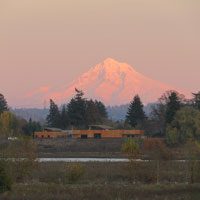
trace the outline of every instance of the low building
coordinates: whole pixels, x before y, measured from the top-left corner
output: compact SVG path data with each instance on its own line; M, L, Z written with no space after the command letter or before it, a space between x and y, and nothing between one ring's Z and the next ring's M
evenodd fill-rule
M73 132L72 137L75 138L85 139L90 138L100 139L103 138L122 138L135 137L139 137L144 135L144 131L142 130L73 130Z
M54 128L50 128L48 127L43 130L44 131L36 132L34 134L34 138L42 138L40 139L47 138L66 138L68 134L66 131L60 129Z
M90 125L88 130L65 130L50 128L45 128L44 131L40 132L35 132L34 135L35 138L67 138L84 139L88 139L92 138L96 139L111 138L122 138L137 137L141 137L144 135L144 131L142 130L112 130L112 128L104 125Z

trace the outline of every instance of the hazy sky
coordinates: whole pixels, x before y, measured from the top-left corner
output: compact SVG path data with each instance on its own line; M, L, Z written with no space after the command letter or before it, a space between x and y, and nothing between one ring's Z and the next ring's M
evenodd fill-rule
M114 58L120 61L124 61L130 64L138 71L150 77L175 86L185 88L194 91L200 89L200 81L199 77L200 67L200 0L0 0L0 92L6 96L11 105L14 105L14 101L20 96L39 87L49 85L56 88L67 83L96 64L108 57Z

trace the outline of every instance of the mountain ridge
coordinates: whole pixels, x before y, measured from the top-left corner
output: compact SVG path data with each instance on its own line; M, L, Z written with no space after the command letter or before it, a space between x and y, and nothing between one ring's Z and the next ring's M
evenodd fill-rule
M120 62L112 58L107 58L98 64L92 67L86 72L81 75L70 83L65 85L67 86L63 89L58 91L53 91L47 87L42 87L39 89L40 93L40 97L35 95L29 95L28 99L32 98L36 100L37 99L42 98L41 102L47 101L51 98L58 103L61 104L68 102L75 94L75 88L83 91L86 98L90 99L90 98L99 100L105 103L106 107L107 106L123 105L129 103L136 94L140 96L144 104L156 102L159 97L167 90L176 90L181 93L187 93L187 92L177 89L174 87L152 79L136 71L136 69L124 62ZM35 94L35 92L32 93Z
M76 79L67 87L65 91L59 92L52 94L51 98L61 102L72 97L74 94L74 87L84 91L86 98L94 98L103 101L107 105L119 105L129 103L135 94L140 95L142 99L145 104L155 102L165 91L170 90L175 90L175 88L166 84L156 81L145 76L138 72L132 67L126 63L117 61L111 58L107 58L102 62L89 69L86 73L84 73Z

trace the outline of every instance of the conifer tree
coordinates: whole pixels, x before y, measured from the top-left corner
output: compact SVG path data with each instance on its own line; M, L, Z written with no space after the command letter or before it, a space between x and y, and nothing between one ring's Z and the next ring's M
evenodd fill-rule
M60 122L61 120L60 113L58 107L52 99L50 99L50 106L49 113L47 117L47 125L51 127L60 128L60 124L61 126Z
M62 129L66 129L69 125L69 119L66 106L67 105L63 105L62 107L61 114L61 127Z
M84 128L86 124L86 100L83 98L84 94L81 90L75 89L76 93L75 97L71 99L71 100L67 106L67 113L70 120L70 124L73 126L81 128Z
M108 117L107 111L105 106L101 101L97 101L96 99L95 104L99 111L101 119L102 118L103 119L107 119Z
M90 101L86 101L86 124L89 125L94 124L98 124L102 122L102 119L99 109L96 104L93 100L88 100Z
M133 100L130 104L126 117L126 121L133 127L135 127L140 124L141 125L142 121L143 123L146 117L145 114L143 110L143 105L139 96L137 95L136 95Z
M172 90L168 98L168 100L166 106L166 114L165 119L166 117L166 123L169 124L173 121L176 113L181 107L181 99L178 94L177 92L173 91Z
M4 112L4 111L8 111L8 107L7 102L3 95L0 93L0 114Z
M42 128L39 122L32 121L31 117L28 122L22 127L22 129L25 135L33 136L34 132L37 131L41 131L42 129Z

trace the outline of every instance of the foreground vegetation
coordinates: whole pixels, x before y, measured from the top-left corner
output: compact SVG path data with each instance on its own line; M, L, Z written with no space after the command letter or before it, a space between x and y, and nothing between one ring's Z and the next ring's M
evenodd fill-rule
M11 190L6 192L0 196L1 199L17 200L26 199L45 199L43 200L52 199L143 199L147 200L152 199L199 199L200 195L200 178L199 173L195 174L195 183L191 184L187 169L188 167L187 163L173 162L160 162L160 183L157 185L156 162L154 161L142 163L138 162L131 166L127 163L98 163L94 162L82 164L76 163L38 163L38 166L34 169L32 169L32 173L15 180ZM20 172L16 169L22 167L13 167L13 174ZM197 168L200 168L199 163Z
M64 200L75 200L79 199L94 200L112 200L110 199L119 200L117 199L126 200L131 200L135 199L146 200L192 200L199 200L200 196L200 185L167 185L163 186L159 185L120 185L122 184L110 185L105 184L103 185L67 185L55 184L35 183L25 185L23 184L15 185L12 193L7 193L1 196L0 196L2 200L20 200L24 199L29 200L36 200L34 199L43 200L51 200L55 199Z
M136 140L130 139L121 142L121 152L124 156L129 157L130 161L126 163L112 163L108 162L104 163L97 162L81 163L66 163L62 162L38 163L35 159L37 158L38 150L37 143L31 139L23 138L22 139L4 144L1 150L1 164L0 177L4 177L4 181L0 187L2 192L0 199L11 199L15 200L22 199L196 199L200 198L200 161L196 158L199 158L199 148L192 141L183 146L178 149L170 148L166 146L163 140L157 139ZM142 162L133 160L136 158L147 159ZM187 160L177 160L178 156ZM6 158L15 158L10 160Z
M115 123L110 121L106 118L105 108L102 103L94 101L89 101L83 98L83 93L77 90L77 94L71 101L71 103L60 112L57 105L51 100L50 112L47 121L49 125L56 119L59 123L63 121L63 127L74 126L77 128L82 128L92 122L96 123L105 122L113 123L115 127L123 129L128 128L144 128L149 137L144 139L110 140L71 140L67 141L63 140L47 140L45 141L35 140L31 137L34 131L41 129L40 124L31 120L27 122L14 116L9 110L6 101L2 94L0 97L0 199L11 199L15 200L28 199L122 199L194 199L200 198L200 123L200 93L196 94L194 99L187 101L179 94L174 91L166 92L152 110L152 114L148 119L143 110L143 105L138 95L136 95L130 105L125 122L119 122ZM52 157L62 156L66 157L70 156L83 157L125 157L129 158L129 162L125 163L98 163L94 162L88 163L38 163L37 156ZM77 114L69 117L67 114L70 109ZM103 107L103 115L97 115L96 111L100 112ZM139 158L144 161L135 161Z

